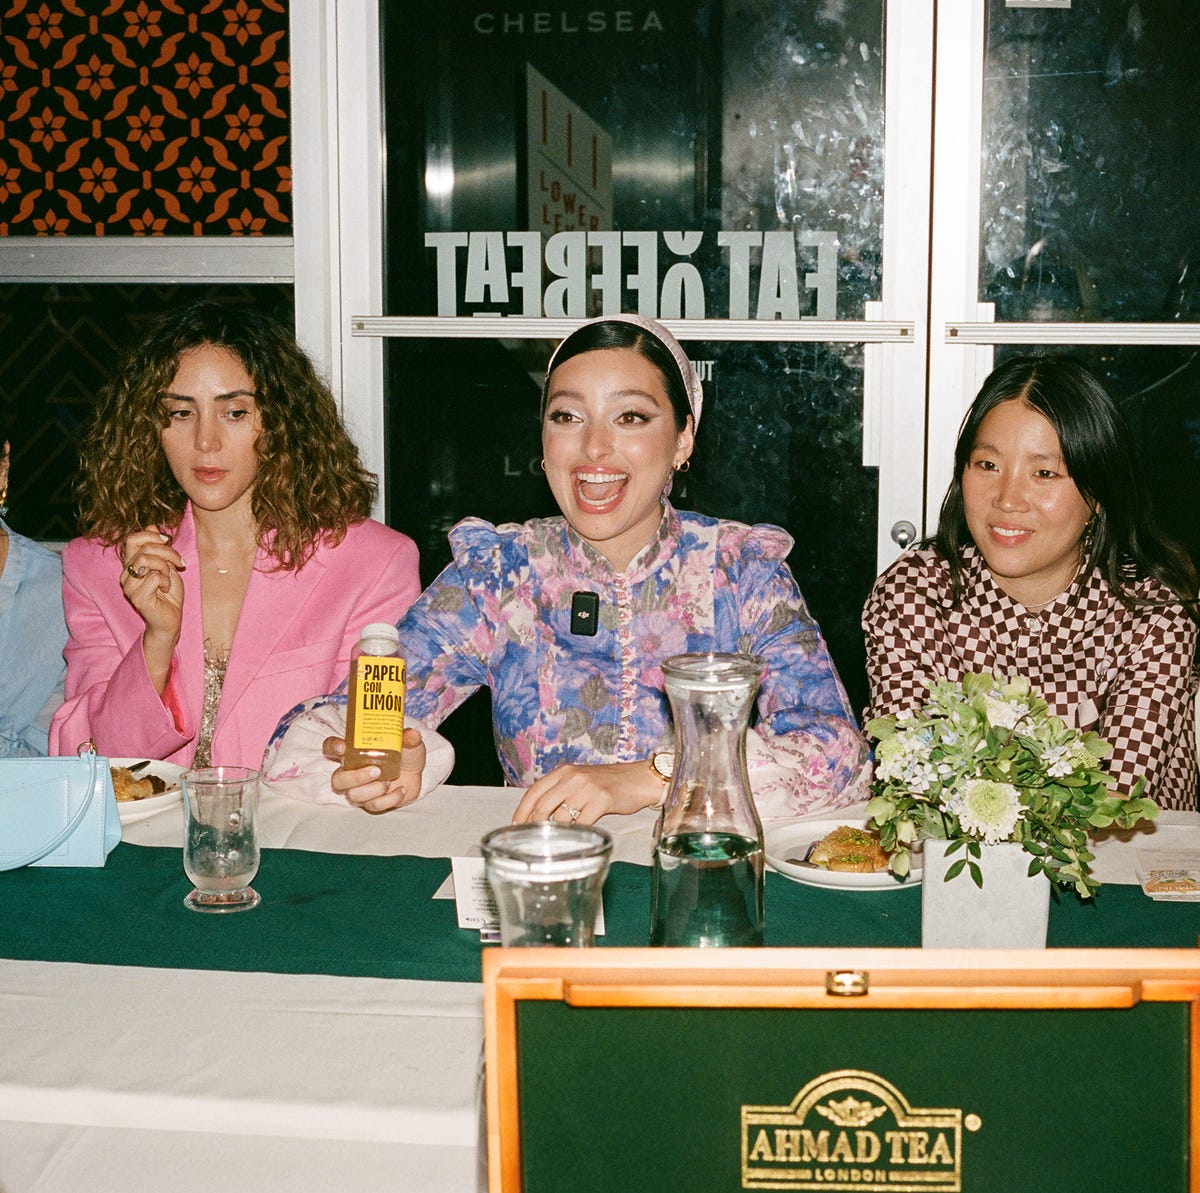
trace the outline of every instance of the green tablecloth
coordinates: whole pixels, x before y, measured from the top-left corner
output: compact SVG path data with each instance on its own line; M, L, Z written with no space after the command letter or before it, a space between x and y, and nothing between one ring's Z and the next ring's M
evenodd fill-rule
M382 857L267 849L255 886L263 900L258 910L230 915L201 915L188 911L181 902L190 887L183 873L179 849L120 844L102 870L33 868L0 873L0 956L8 958L167 967L473 981L481 979L479 934L457 928L454 902L431 897L449 873L449 860L408 856ZM769 871L766 881L767 945L917 947L920 943L920 889L878 892L848 892L802 886ZM1051 947L1196 947L1200 928L1200 904L1154 903L1134 886L1104 886L1091 904L1068 894L1052 901L1049 940ZM648 940L650 873L647 867L615 862L605 885L606 946L642 946Z

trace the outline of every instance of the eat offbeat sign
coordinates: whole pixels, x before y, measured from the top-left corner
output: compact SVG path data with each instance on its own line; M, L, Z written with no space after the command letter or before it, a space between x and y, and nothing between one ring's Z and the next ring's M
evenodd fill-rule
M704 319L709 306L705 277L692 259L704 245L703 231L613 230L613 138L595 119L532 66L525 65L525 230L429 232L424 243L434 255L438 317L514 313L524 317L576 318L621 311L623 294L632 294L638 315L662 318ZM735 319L836 319L838 238L833 231L766 231L730 230L717 232L716 245L726 259L728 317Z
M582 318L597 313L588 299L595 292L601 313L620 312L623 290L635 295L637 314L658 318L705 319L708 302L704 277L690 259L703 244L703 232L599 231L557 232L544 241L539 231L426 232L425 245L435 253L437 316L510 313L525 317ZM715 238L728 263L728 317L734 319L836 319L838 239L833 231L720 231ZM662 271L660 247L672 261ZM514 302L520 309L507 311Z

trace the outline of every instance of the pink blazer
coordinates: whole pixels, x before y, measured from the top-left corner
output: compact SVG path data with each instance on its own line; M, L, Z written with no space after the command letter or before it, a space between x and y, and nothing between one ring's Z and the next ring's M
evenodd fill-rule
M281 716L304 699L333 690L347 675L349 658L364 623L397 622L419 593L418 551L411 539L370 519L351 528L337 548L321 547L299 572L272 571L273 560L260 550L241 609L214 729L211 757L214 764L259 767L271 734ZM145 624L118 587L121 563L115 549L81 537L68 543L63 554L63 597L68 630L66 700L54 717L50 732L50 754L71 754L90 738L101 755L155 759L190 765L202 716L204 655L196 530L189 504L173 543L186 562L183 619L171 676L161 698L151 682L140 644Z

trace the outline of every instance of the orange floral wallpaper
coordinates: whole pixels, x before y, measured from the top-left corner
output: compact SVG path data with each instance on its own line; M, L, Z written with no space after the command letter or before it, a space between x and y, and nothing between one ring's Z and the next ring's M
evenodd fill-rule
M287 0L0 0L0 236L291 235Z

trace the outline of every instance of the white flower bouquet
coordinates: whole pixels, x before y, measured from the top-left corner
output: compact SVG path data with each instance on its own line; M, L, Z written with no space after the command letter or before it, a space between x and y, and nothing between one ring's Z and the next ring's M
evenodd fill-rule
M929 699L919 713L871 720L867 732L878 740L873 795L868 807L894 871L901 878L909 873L911 848L922 838L949 839L948 854L963 850L946 874L947 881L967 869L977 886L982 886L981 843L1018 842L1030 856L1029 874L1043 873L1057 887L1073 886L1082 897L1090 897L1099 885L1090 874L1089 831L1116 824L1124 829L1157 815L1158 807L1142 794L1142 779L1128 798L1113 793L1102 761L1112 750L1097 734L1073 729L1048 711L1048 706L1025 679L1004 680L989 674L966 674L961 682L932 681Z

